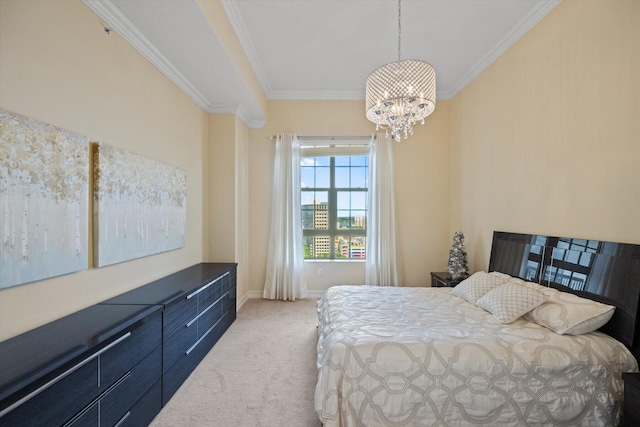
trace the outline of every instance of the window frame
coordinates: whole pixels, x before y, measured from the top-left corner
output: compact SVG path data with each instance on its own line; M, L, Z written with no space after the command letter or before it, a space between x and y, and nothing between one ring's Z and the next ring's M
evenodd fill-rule
M306 229L302 226L302 233L303 239L310 237L329 237L329 256L308 258L303 255L304 261L365 261L368 250L366 239L370 208L367 200L364 207L365 219L365 228L338 228L338 196L339 192L356 193L365 193L368 200L369 182L368 174L370 166L369 148L368 143L343 147L331 146L310 146L308 150L302 150L301 159L308 158L329 157L329 187L300 187L301 195L305 192L327 192L327 229ZM336 157L348 157L350 156L366 156L367 160L365 165L367 174L364 187L336 187L336 168L345 166L336 166ZM346 257L336 257L336 245L335 241L337 236L354 237L363 237L365 241L365 256L360 258ZM355 166L348 166L349 170ZM303 166L301 161L301 173ZM300 213L304 216L304 210ZM301 207L306 206L301 203Z

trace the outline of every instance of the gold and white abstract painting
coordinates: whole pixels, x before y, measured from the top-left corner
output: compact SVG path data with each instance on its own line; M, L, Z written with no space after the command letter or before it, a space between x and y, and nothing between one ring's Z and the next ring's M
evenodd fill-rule
M134 153L102 143L93 143L94 177L93 207L94 211L94 266L100 267L183 247L185 243L186 219L186 171L180 168L162 163Z
M72 133L45 123L0 109L0 245L0 289L83 270L88 266L89 146L87 137Z

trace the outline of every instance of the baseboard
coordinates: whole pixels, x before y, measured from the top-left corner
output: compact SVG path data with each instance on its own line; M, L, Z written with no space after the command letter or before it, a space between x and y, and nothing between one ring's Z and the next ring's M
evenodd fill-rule
M263 291L247 291L237 302L237 311L239 311L242 306L250 299L259 299L263 298ZM318 299L322 297L326 291L324 290L316 290L312 291L307 291L307 298Z

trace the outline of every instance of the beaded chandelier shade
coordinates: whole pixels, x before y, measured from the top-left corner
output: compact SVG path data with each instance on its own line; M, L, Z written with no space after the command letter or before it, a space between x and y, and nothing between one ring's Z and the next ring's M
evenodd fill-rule
M424 125L424 119L434 111L436 102L436 78L434 69L428 62L417 60L400 60L401 35L400 4L399 0L398 5L398 61L386 64L372 72L367 79L366 86L366 118L376 124L376 130L383 129L390 131L391 135L396 141L400 141L402 133L405 138L413 134L413 126L419 122Z

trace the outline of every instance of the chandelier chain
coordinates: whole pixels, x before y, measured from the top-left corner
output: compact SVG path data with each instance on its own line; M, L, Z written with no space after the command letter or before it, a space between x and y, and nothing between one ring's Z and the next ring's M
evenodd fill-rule
M401 0L398 0L398 61L402 60L401 59Z

